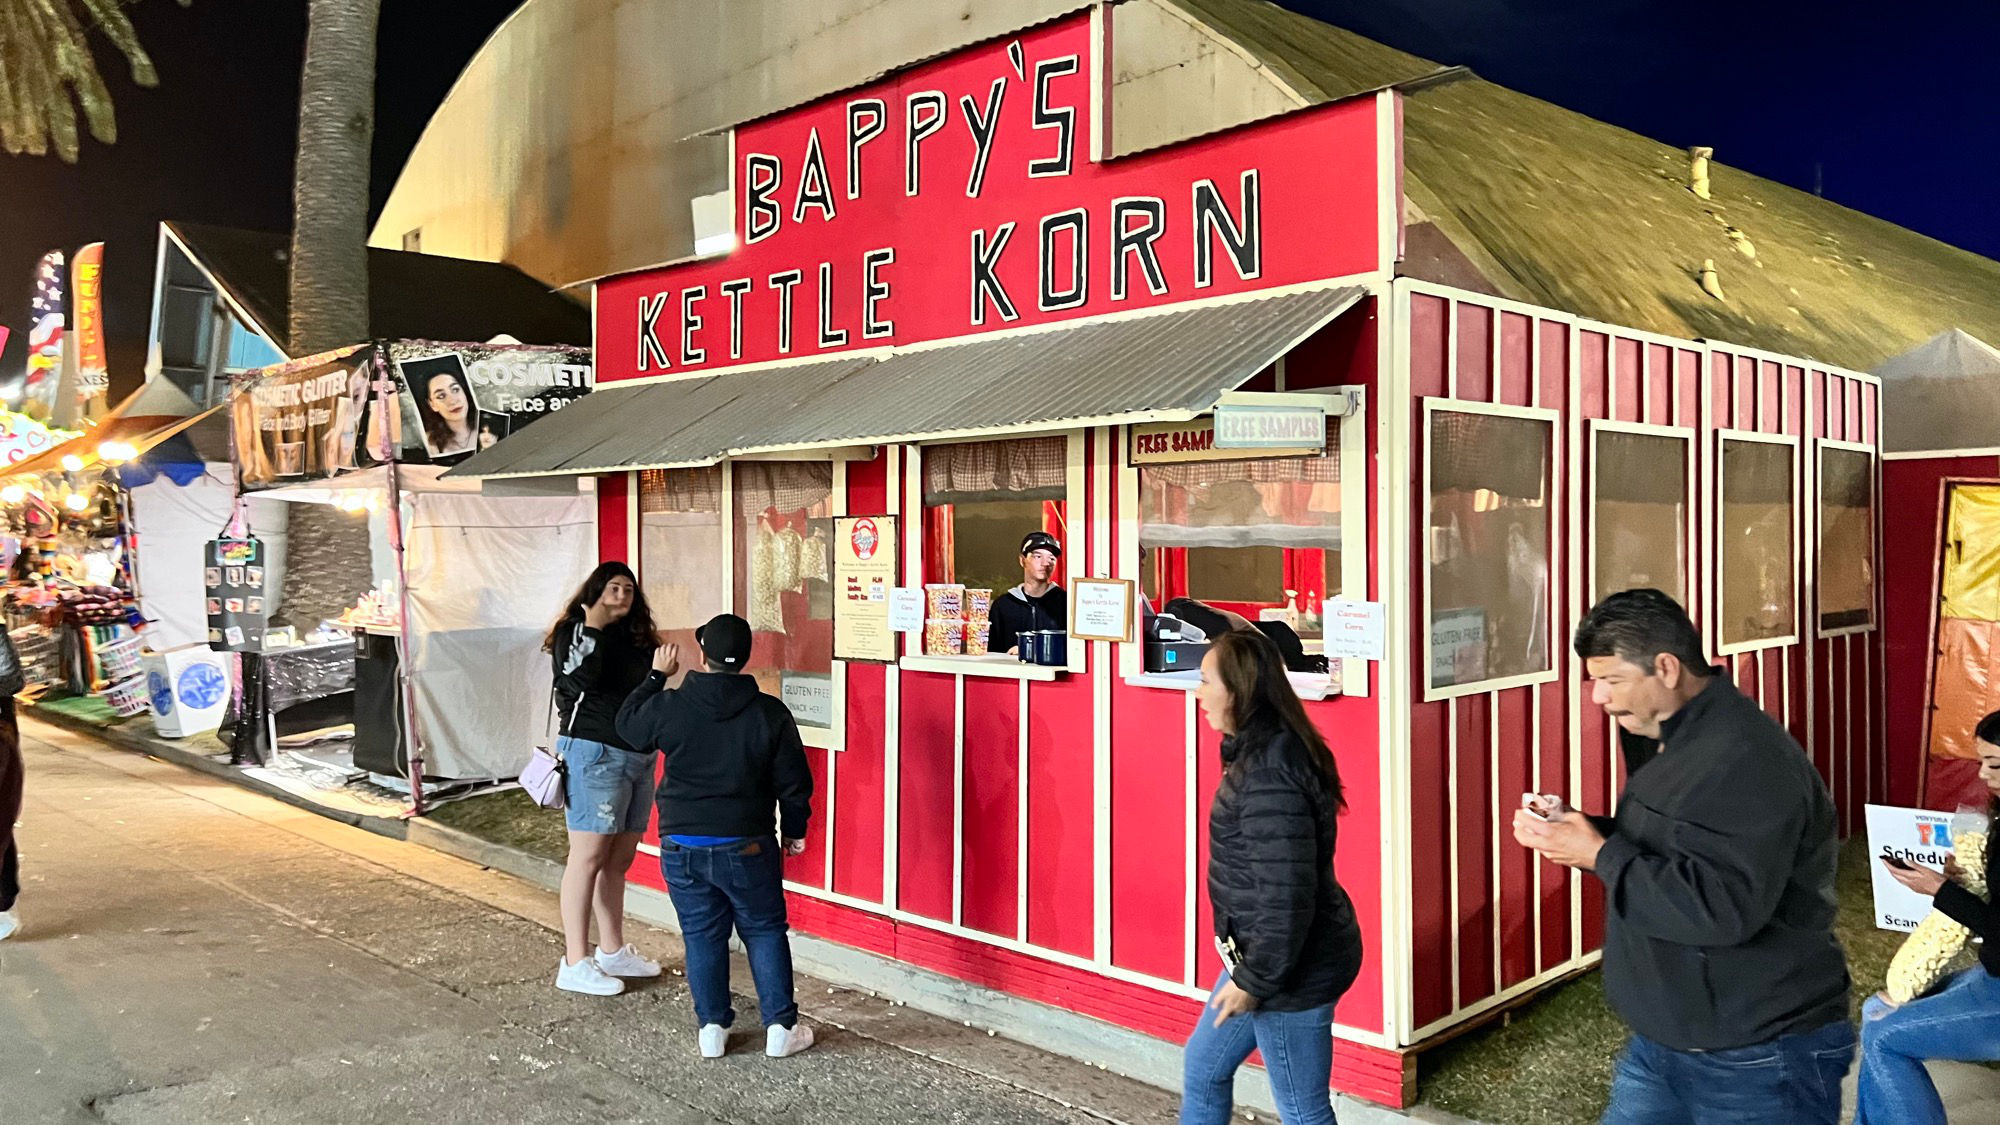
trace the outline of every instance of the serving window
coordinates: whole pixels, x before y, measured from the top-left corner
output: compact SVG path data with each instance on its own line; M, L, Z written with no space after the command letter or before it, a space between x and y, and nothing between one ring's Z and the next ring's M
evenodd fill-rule
M1686 607L1690 552L1693 438L1692 431L1597 422L1593 428L1591 525L1592 529L1592 604L1622 590L1659 589Z
M1552 478L1557 420L1555 412L1444 400L1426 400L1424 441L1426 670L1427 700L1483 692L1554 678L1551 639Z
M1819 486L1818 627L1822 635L1867 631L1875 627L1875 573L1876 469L1873 451L1865 446L1821 441L1819 449Z
M1292 456L1148 463L1141 444L1153 427L1135 427L1135 458L1138 462L1140 589L1156 609L1177 598L1193 598L1254 620L1282 619L1314 650L1321 640L1324 601L1342 595L1342 468L1337 431L1330 431L1326 448ZM1206 426L1206 419L1173 428L1177 433Z
M926 626L911 650L931 657L989 654L991 604L1024 582L1020 548L1026 535L1041 530L1063 545L1051 580L1067 590L1069 573L1082 543L1073 541L1069 527L1072 475L1069 436L1052 436L929 445L918 449L918 484L922 506L921 571L926 587L964 587L964 596L927 591Z
M1723 655L1791 643L1798 637L1795 438L1727 432L1720 435L1719 484L1721 499L1717 520L1719 551L1718 637Z
M690 657L698 651L694 630L716 615L728 611L729 590L717 568L724 556L723 469L646 470L638 474L639 553L636 568L657 628Z
M832 728L837 720L833 625L832 556L835 468L831 462L733 462L729 501L734 610L748 621L755 641L747 670L767 692L785 701L802 727Z

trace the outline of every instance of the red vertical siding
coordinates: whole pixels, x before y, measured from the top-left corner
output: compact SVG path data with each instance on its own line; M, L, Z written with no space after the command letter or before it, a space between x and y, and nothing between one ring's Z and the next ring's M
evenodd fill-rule
M1205 807L1196 805L1187 780L1187 725L1185 693L1118 685L1114 687L1111 813L1112 849L1112 961L1121 967L1178 982L1186 974L1186 892L1188 884L1188 812L1205 817ZM1201 878L1204 852L1195 852L1195 878Z
M1639 422L1644 420L1643 412L1648 396L1643 383L1642 348L1639 341L1620 336L1612 339L1615 397L1614 419L1621 421Z
M600 561L628 560L631 556L630 530L628 526L628 477L622 473L598 477L598 544Z
M884 902L886 704L887 666L871 664L849 664L847 676L847 726L845 747L839 758L838 782L834 794L836 843L832 889L838 893L871 902Z
M1091 685L1081 678L1029 685L1029 829L1029 942L1082 957L1093 955L1095 918L1093 820L1095 804L1093 765L1094 751Z
M953 911L953 810L955 714L956 702L953 677L933 674L904 672L901 677L900 705L897 902L901 909L942 921L951 921Z
M811 813L804 850L799 856L784 858L785 879L794 883L824 889L826 885L827 804L828 750L809 746L804 750L808 765L816 781L811 798Z
M966 677L965 690L963 809L962 925L1005 937L1017 937L1018 807L1020 707L1017 681Z

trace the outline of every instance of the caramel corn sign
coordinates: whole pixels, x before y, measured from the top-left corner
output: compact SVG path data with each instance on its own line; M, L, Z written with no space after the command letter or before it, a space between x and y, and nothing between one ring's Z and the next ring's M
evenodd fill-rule
M606 280L597 292L599 374L606 380L703 370L956 336L1340 277L1377 269L1382 214L1376 178L1378 106L1367 97L1290 114L1254 126L1129 157L1094 161L1093 87L1103 82L1084 15L900 73L875 84L738 128L734 140L734 250L727 256Z

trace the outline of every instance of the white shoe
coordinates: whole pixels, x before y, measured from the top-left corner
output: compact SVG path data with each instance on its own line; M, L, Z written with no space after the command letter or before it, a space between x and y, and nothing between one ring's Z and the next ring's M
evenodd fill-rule
M0 940L5 940L17 932L20 927L20 920L13 910L0 911Z
M597 965L605 974L620 978L657 978L663 973L660 963L648 959L639 954L634 945L629 943L615 952L607 952L600 948L596 953L594 959Z
M767 1031L767 1057L782 1058L798 1054L814 1044L814 1034L809 1026L801 1021L788 1029L781 1026L771 1026Z
M698 1035L700 1052L702 1058L718 1058L724 1055L727 1047L728 1029L718 1024L709 1024L701 1027Z
M596 996L613 996L621 993L626 989L622 980L606 974L598 965L594 958L588 957L572 965L563 960L559 961L559 970L556 980L556 987L561 990Z

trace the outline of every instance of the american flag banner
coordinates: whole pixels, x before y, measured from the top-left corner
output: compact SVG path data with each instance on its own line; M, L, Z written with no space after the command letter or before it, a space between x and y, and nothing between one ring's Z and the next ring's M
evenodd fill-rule
M21 402L17 409L44 420L52 416L60 377L66 326L65 255L58 249L45 254L37 268L31 304L31 323L27 343L29 352Z

